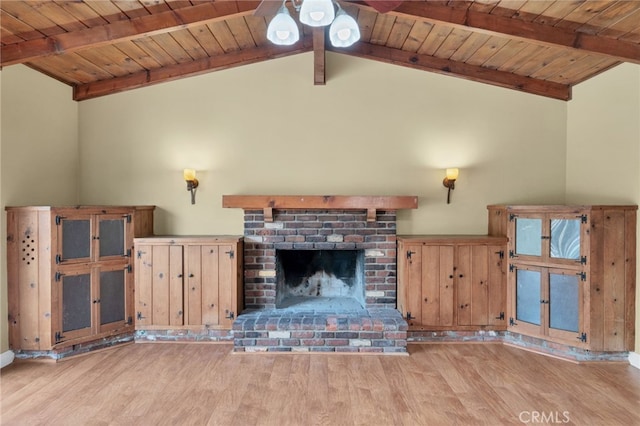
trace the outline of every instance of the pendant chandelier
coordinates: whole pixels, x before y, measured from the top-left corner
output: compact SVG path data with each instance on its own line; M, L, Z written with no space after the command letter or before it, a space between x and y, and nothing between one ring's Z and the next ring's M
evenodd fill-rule
M360 39L360 32L356 20L345 12L338 3L331 0L291 0L293 7L299 14L300 23L314 27L323 27L329 25L329 38L333 47L346 47L350 46ZM291 45L296 43L300 38L298 25L291 16L284 0L282 5L275 16L268 25L267 34L267 39L276 45ZM337 6L337 12L333 6Z

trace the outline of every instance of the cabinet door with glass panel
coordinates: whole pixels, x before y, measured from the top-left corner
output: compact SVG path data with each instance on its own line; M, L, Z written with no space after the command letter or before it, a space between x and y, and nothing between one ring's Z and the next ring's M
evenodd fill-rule
M524 262L562 265L580 267L587 263L589 225L587 216L573 213L512 213L509 217L509 226L512 228L510 234L515 237L510 241L509 258Z
M586 317L584 311L584 294L588 286L584 274L571 269L563 268L551 268L529 265L513 265L510 267L511 281L508 298L510 306L509 330L520 333L568 343L575 346L581 346L586 344Z

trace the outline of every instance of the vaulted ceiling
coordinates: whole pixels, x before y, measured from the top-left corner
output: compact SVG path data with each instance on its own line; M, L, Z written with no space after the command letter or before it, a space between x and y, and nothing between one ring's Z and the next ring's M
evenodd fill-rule
M311 28L300 24L301 40L293 46L275 46L266 39L267 25L283 1L203 1L199 0L27 1L1 0L0 5L0 67L21 63L72 86L74 100L88 99L190 76L300 53L313 51L314 70L309 84L325 84L325 52L329 51L452 76L562 100L571 99L571 87L623 62L640 64L640 1L590 0L362 1L338 0L344 9L358 21L362 39L350 48L333 48L328 41L324 28ZM293 17L298 17L290 2L286 1Z

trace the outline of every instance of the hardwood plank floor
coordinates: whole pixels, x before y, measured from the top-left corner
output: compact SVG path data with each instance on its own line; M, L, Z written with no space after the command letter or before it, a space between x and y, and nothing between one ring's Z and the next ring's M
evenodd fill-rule
M410 356L299 354L233 354L229 344L145 343L124 346L55 363L17 362L3 369L0 374L1 398L0 424L5 425L305 425L488 425L511 424L640 425L640 371L625 363L598 363L578 364L547 357L500 344L409 344Z

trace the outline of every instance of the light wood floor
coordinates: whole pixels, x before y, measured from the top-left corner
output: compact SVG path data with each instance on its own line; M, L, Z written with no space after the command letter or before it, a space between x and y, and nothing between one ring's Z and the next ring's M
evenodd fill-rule
M518 424L565 423L580 425L640 425L640 371L625 363L576 364L497 344L426 344L409 346L410 356L294 354L232 354L230 346L217 344L150 343L129 345L56 363L17 362L1 370L1 425L210 425L381 425Z

